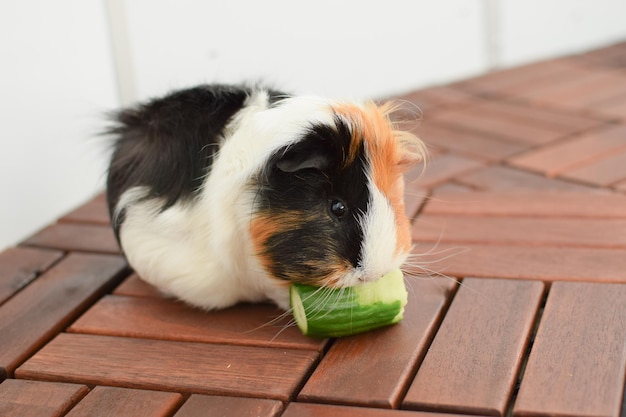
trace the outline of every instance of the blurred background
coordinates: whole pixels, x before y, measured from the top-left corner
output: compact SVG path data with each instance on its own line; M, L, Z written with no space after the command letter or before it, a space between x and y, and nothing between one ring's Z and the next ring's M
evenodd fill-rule
M584 51L626 40L626 0L352 0L320 0L304 2L285 0L175 0L24 0L0 2L0 249L15 244L103 189L108 154L106 141L98 135L105 125L105 112L177 88L205 82L264 82L286 91L352 98L378 98L462 79L493 70Z

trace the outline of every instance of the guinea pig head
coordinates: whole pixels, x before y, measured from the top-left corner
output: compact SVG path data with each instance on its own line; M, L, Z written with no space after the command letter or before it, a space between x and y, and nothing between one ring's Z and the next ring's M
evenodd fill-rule
M412 165L424 158L424 146L416 137L409 133L396 130L389 118L392 105L379 106L371 102L361 105L346 103L333 103L327 107L332 114L332 123L311 123L300 138L276 151L261 174L256 178L258 182L250 231L256 258L269 276L280 280L332 287L348 287L362 282L375 281L388 272L401 266L411 249L410 223L405 214L403 173Z

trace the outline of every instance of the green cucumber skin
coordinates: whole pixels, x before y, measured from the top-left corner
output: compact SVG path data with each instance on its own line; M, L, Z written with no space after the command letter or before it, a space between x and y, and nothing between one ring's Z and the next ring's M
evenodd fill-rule
M390 303L376 302L369 304L361 305L358 301L358 296L353 288L347 288L343 290L322 290L318 287L301 284L293 284L291 289L292 303L295 297L300 299L303 308L306 314L306 330L298 323L299 327L306 336L317 337L340 337L364 332L396 323L402 319L404 307L406 300L397 300Z

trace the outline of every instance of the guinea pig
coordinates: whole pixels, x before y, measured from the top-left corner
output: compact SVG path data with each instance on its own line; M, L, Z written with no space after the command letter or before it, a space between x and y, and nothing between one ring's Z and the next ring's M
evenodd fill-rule
M107 198L113 229L127 261L138 274L161 291L203 309L225 308L239 302L272 301L285 310L289 309L289 284L293 282L338 288L374 281L404 263L411 249L410 223L405 214L403 172L424 157L424 144L412 134L398 130L391 121L392 105L324 99L312 96L295 96L256 86L204 85L182 90L116 113L110 133L114 135L112 156L107 176Z

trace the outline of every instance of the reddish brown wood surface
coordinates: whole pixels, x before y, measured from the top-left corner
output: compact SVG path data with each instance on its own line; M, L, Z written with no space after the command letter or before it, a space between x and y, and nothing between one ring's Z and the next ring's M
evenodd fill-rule
M335 342L300 393L297 400L309 402L327 402L391 408L398 406L407 385L430 342L448 298L457 284L451 280L433 279L423 278L409 278L410 288L409 302L406 308L404 320L397 325L364 334L343 338Z
M196 395L192 395L175 415L175 417L195 417L218 416L255 417L275 417L280 416L283 410L283 404L279 401L274 400L233 397Z
M507 191L499 190L470 193L438 193L428 200L423 210L426 213L496 216L525 216L591 218L626 218L626 195L611 193L599 193L567 192L520 190Z
M517 376L534 324L534 320L541 301L544 286L541 282L523 281L509 281L489 279L466 279L462 283L430 348L403 402L404 407L428 411L455 412L482 415L504 416L515 385Z
M66 326L79 315L104 292L112 287L126 268L126 262L119 256L72 253L0 307L0 369L4 369L9 374L24 360Z
M230 395L277 399L283 401L289 400L317 360L320 353L312 350L264 348L256 347L179 342L62 333L28 360L16 372L16 378L48 380L131 387L132 388L180 391L196 393Z
M58 249L68 251L94 252L101 253L116 254L120 252L119 247L110 226L93 224L83 224L67 222L60 222L45 228L36 234L25 240L23 244L30 246Z
M304 403L290 403L282 417L287 417L444 417L459 417L454 414L447 414L429 413L416 411L396 410L369 408L335 405Z
M606 417L619 415L622 404L626 373L626 286L588 283L553 283L524 376L514 411L515 416L531 416L546 415Z
M92 223L106 225L110 224L109 213L106 204L106 198L104 193L100 193L84 204L60 218L59 221L67 222Z
M141 297L149 297L166 298L158 289L141 279L136 273L132 273L129 277L122 282L113 292L113 294L120 295L125 295Z
M8 248L0 254L0 305L17 292L27 285L41 273L47 269L56 262L63 256L62 252L49 250L20 247L15 248Z
M89 392L84 399L67 414L67 417L106 417L113 416L136 417L169 417L183 401L183 396L177 393L171 393L131 389L126 388L104 387L98 386Z
M60 417L65 415L68 410L77 403L87 394L88 390L87 386L74 384L60 383L52 383L36 381L6 380L0 386L0 416L7 417Z
M208 312L192 308L174 300L146 297L141 298L121 296L107 296L95 305L69 328L70 332L167 340L259 346L321 350L327 341L304 337L291 321L291 316L273 306L266 304L242 304L228 309Z

